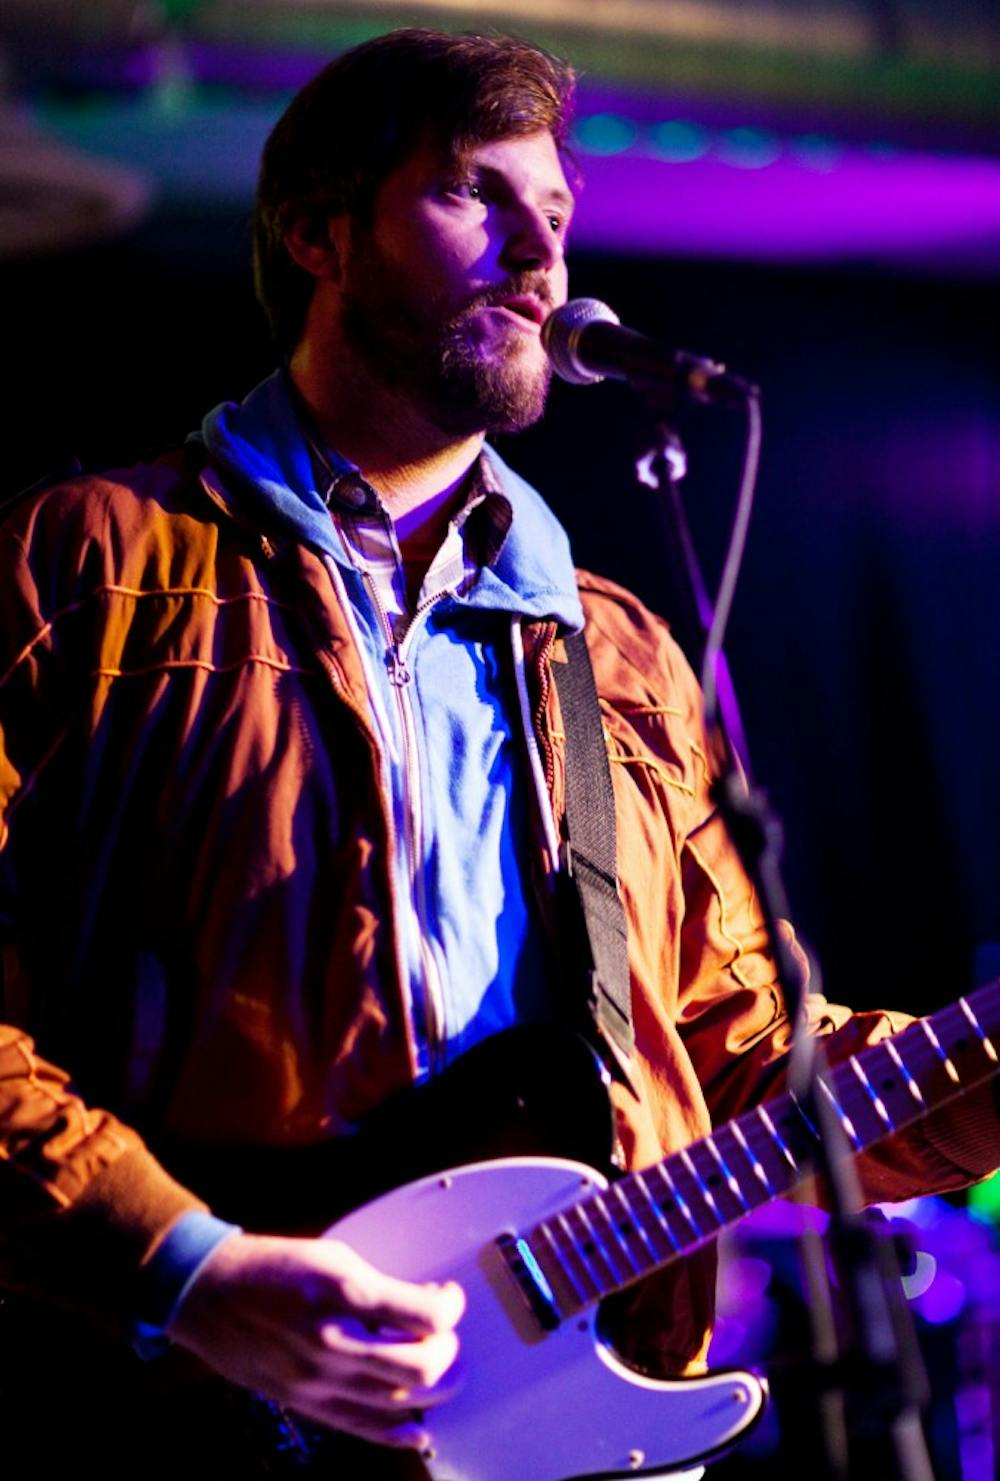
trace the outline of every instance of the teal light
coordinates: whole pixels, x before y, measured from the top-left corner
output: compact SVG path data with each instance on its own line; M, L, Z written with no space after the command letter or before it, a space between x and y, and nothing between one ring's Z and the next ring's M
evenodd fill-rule
M968 1209L971 1216L983 1223L1000 1225L1000 1173L996 1173L990 1179L970 1189L968 1193Z
M781 156L782 148L780 141L772 135L761 130L748 127L739 127L719 133L715 149L719 159L730 166L745 169L761 169L775 162Z
M885 141L872 141L864 145L865 152L872 157L888 160L896 159L899 153L897 147Z
M672 163L689 163L705 155L710 148L710 135L706 129L694 123L682 120L669 120L651 127L648 137L651 150L657 157Z
M841 160L843 152L842 146L834 139L818 134L806 134L793 138L789 143L789 151L794 160L805 168L821 173L827 173L835 169Z
M632 121L618 115L603 113L580 118L574 129L574 142L583 150L591 154L609 156L625 152L634 144L638 133L637 127Z

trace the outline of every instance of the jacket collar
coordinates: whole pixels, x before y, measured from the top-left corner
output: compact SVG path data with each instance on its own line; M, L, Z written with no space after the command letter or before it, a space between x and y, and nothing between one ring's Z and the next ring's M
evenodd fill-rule
M229 478L221 496L233 514L305 543L343 565L349 564L327 509L325 479L305 436L286 371L278 370L253 390L242 403L223 403L208 414L195 438L204 444L212 460ZM472 590L462 600L466 606L507 611L535 619L551 618L576 631L584 624L567 535L540 495L487 445L483 454L482 473L510 503L512 511L511 529L493 566L484 569Z

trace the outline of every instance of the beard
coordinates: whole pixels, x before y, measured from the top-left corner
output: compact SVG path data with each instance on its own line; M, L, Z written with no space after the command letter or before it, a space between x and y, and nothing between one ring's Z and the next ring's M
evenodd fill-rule
M471 326L476 313L519 293L533 293L548 302L548 285L535 273L514 274L505 284L474 296L458 311L409 287L400 271L387 262L373 240L360 230L352 244L350 273L342 297L342 329L348 345L377 380L412 399L444 434L460 436L517 432L539 420L544 410L551 377L551 365L536 343L514 324L493 329L487 342Z

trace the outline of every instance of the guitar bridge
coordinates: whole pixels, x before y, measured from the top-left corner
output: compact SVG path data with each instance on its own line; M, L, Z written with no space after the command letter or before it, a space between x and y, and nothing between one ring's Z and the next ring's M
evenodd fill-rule
M511 1273L528 1308L544 1330L551 1331L559 1326L561 1318L556 1305L555 1295L526 1240L513 1232L504 1232L496 1240L497 1247L508 1269Z

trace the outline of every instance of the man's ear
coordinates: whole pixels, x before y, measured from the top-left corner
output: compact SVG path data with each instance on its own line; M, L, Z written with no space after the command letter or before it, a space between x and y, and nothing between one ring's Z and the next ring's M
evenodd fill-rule
M296 264L315 278L339 282L343 274L346 258L348 238L348 220L346 214L329 215L320 211L302 210L290 219L284 235L285 247Z

